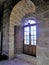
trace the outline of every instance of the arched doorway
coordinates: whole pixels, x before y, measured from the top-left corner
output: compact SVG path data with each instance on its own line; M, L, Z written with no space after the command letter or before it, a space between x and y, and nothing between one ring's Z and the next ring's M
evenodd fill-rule
M19 26L20 25L21 26L22 25L22 21L23 17L27 16L26 15L31 13L31 14L35 13L35 6L30 0L29 2L31 3L29 3L25 0L20 1L18 4L16 4L12 11L10 16L9 29L9 58L12 58L14 55L14 26Z

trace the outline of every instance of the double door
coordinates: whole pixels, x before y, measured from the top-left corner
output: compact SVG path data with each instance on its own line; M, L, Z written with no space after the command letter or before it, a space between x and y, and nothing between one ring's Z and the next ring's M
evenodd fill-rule
M28 26L24 26L24 38L23 51L26 55L27 54L34 56L36 56L36 25L26 25Z

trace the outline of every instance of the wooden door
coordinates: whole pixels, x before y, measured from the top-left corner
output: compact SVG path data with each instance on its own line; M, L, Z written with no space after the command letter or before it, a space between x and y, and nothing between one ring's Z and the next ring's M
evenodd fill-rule
M29 55L36 56L36 46L34 45L25 45L24 43L24 53Z
M25 54L30 54L28 55L36 56L36 24L27 24L29 25L25 25L24 28L24 41L23 50Z

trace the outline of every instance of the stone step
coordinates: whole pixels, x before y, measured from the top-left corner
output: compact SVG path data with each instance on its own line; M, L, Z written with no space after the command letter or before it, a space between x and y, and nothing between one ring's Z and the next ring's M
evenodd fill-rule
M21 54L17 54L16 57L21 60L23 60L27 62L31 63L35 65L37 64L37 60L36 57L30 56L31 55Z

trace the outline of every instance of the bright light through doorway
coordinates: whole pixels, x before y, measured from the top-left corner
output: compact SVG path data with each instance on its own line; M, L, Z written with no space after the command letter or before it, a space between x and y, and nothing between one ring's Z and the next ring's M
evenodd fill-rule
M36 45L36 21L34 20L28 20L24 25L24 44L31 45Z
M36 24L35 20L30 20L26 21L27 22L23 25L28 25L28 23L32 24Z

